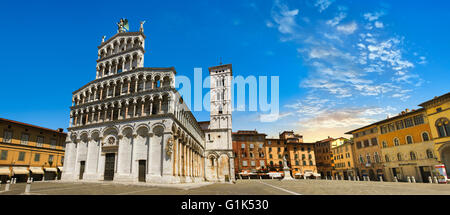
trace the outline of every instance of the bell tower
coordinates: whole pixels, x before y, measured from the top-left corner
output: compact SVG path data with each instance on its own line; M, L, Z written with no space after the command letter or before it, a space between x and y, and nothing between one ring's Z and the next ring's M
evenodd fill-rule
M234 173L234 157L232 149L232 108L231 101L232 65L229 64L211 67L209 68L210 78L210 109L210 123L207 131L205 131L206 137L206 147L208 162L207 160L209 173L207 180L213 180L223 181L230 180L235 180Z
M232 123L231 116L232 118L231 109L231 89L232 67L231 63L226 65L222 65L209 68L210 76L211 102L210 125L210 129L232 129Z

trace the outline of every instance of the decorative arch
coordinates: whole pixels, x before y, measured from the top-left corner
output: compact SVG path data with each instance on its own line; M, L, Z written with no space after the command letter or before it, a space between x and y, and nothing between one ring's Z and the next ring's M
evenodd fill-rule
M445 117L443 117L436 120L435 124L439 137L443 137L450 136L450 125L449 120Z
M119 129L117 126L113 125L111 126L105 127L101 132L101 136L104 136L102 137L109 135L109 134L113 134L118 135L120 130Z
M430 141L430 137L428 132L424 131L421 135L422 139L423 142Z

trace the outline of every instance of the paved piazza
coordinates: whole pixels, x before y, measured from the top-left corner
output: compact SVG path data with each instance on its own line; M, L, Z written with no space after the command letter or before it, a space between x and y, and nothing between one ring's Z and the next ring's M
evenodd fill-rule
M276 180L239 180L234 184L212 183L182 184L166 185L130 183L129 184L110 182L97 183L91 182L39 182L33 183L30 194L41 195L321 195L325 194L338 195L360 194L367 195L450 195L450 185L437 184L409 183L377 182L309 180L281 181ZM10 191L4 192L5 185L3 183L1 187L0 195L18 195L23 194L26 184L22 183L11 185Z

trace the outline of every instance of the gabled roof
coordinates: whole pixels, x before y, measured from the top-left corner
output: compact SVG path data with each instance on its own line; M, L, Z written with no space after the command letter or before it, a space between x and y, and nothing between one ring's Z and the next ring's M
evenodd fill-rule
M136 36L141 35L145 40L146 36L142 33L144 32L119 32L121 33L116 33L115 35L99 45L98 48L99 49L100 49L104 46L108 44L109 42L114 40L116 38L120 36Z
M58 133L65 134L66 136L66 133L58 130L55 130L47 128L34 125L26 123L16 121L3 118L0 118L0 121L4 121L10 123L12 123L20 125L34 128L39 129L45 130Z

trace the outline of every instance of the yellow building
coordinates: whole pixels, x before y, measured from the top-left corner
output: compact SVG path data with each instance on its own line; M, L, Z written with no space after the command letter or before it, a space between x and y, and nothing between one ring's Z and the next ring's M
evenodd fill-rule
M321 178L323 179L332 177L332 170L334 167L333 154L331 148L331 143L334 139L330 137L327 137L329 138L319 141L317 141L314 148L315 152L316 164L318 171L319 174L321 174Z
M353 140L352 150L354 153L354 162L356 174L361 180L368 177L372 181L379 180L380 176L384 178L384 168L381 159L381 147L379 147L378 139L379 133L377 123L374 123L367 126L350 131L345 134L352 134L354 139Z
M433 172L434 166L438 164L434 150L434 145L430 128L425 109L421 109L409 111L408 108L397 116L386 119L377 123L378 124L380 133L378 137L382 148L382 158L387 181L393 181L395 176L399 181L407 181L408 176L412 180L413 176L417 182L428 182L428 178L434 176Z
M355 169L353 152L352 147L353 142L349 141L344 138L337 138L340 139L344 139L345 141L341 144L335 144L332 148L334 167L333 172L334 178L344 179L346 180L350 179L353 180L356 174L356 170Z
M442 96L436 97L419 105L425 109L431 131L431 135L435 144L434 145L435 150L437 158L437 161L445 165L446 169L447 175L449 175L450 169L450 113L450 93L447 93Z
M17 182L25 181L31 176L35 180L53 180L60 177L64 159L64 146L66 135L62 129L54 130L6 119L0 118L0 179L2 183L12 178L17 178Z
M285 156L286 158L288 167L290 168L291 176L296 178L307 177L315 177L319 176L317 173L317 169L315 161L314 144L312 143L304 143L301 135L296 134L292 131L284 131L279 135L279 139L270 138L266 139L266 145L267 163L269 170L269 175L283 175L283 161Z

